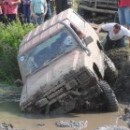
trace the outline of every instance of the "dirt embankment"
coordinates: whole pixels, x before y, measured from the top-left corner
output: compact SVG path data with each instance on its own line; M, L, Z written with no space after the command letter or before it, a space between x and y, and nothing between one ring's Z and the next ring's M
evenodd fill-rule
M118 100L122 102L130 104L130 48L122 48L118 49L114 49L107 52L106 52L107 54L115 64L115 65L118 70L119 74L117 79L114 85L114 90Z

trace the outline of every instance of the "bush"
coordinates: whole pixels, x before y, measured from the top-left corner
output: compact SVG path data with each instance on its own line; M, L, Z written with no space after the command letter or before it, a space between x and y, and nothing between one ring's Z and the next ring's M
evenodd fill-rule
M6 26L4 24L0 23L0 55L0 82L5 82L9 84L13 84L16 79L20 78L20 74L17 62L17 54L18 48L24 36L35 27L31 24L26 24L22 25L19 21L15 22L14 22Z

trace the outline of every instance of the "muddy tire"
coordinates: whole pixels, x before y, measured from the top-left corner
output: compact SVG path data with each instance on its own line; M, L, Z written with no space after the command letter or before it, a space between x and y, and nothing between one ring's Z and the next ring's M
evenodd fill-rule
M101 95L104 100L103 109L109 111L114 112L112 111L117 111L118 109L118 102L115 95L113 91L109 85L109 84L102 80L102 81L99 82L99 85L103 92Z
M114 84L118 76L118 71L115 66L114 64L111 60L106 54L105 56L105 62L106 66L105 75L104 79L112 86L114 86Z

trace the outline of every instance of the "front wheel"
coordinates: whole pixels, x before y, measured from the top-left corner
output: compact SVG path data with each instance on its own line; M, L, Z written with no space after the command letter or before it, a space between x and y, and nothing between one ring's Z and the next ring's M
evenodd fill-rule
M105 68L105 79L112 87L114 85L116 80L118 76L118 71L115 66L114 64L109 57L105 54L104 53L105 57L104 59L105 59L106 70Z
M99 85L102 90L101 97L103 100L103 109L105 109L105 110L113 112L118 110L118 102L115 95L113 90L111 88L108 83L102 80L101 80L98 85Z

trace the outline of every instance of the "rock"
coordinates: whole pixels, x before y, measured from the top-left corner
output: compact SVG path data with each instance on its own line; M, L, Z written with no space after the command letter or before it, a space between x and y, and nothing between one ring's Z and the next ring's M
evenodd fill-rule
M0 130L13 130L13 125L12 124L8 124L4 122L5 123L1 123L0 126Z
M126 107L125 106L124 111L125 114L130 113L130 108Z
M88 121L70 121L72 120L68 121L64 121L60 120L62 121L56 122L56 126L59 127L67 127L76 129L80 129L80 130L87 127L88 123Z

